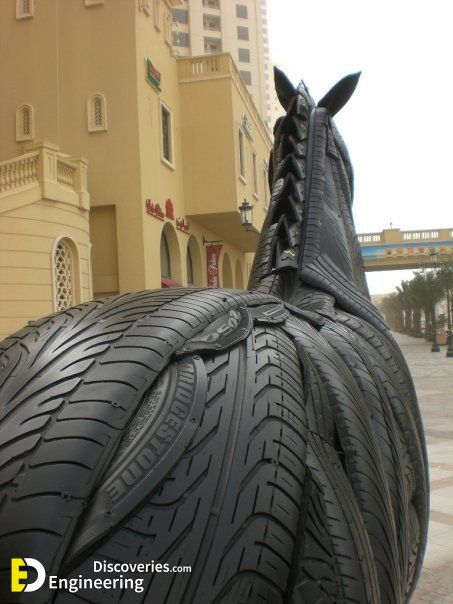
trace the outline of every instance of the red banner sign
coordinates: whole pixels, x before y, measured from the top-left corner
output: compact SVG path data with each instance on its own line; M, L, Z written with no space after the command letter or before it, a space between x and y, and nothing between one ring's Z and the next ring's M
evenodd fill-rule
M220 287L219 278L219 260L221 251L223 246L221 245L209 245L206 247L207 263L207 279L209 287Z

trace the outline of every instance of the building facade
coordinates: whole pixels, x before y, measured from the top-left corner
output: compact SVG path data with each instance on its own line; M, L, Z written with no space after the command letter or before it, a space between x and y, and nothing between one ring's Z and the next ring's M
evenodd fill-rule
M172 42L172 9L184 6L177 0L70 0L4 0L0 5L0 63L4 86L0 101L0 230L0 295L1 335L7 335L31 319L89 299L130 291L178 285L215 285L244 288L250 268L249 255L255 248L268 201L267 160L272 140L230 54L176 59ZM240 208L244 200L254 206L252 224L242 227ZM36 168L27 168L30 153L37 155ZM62 287L71 292L58 303L57 292ZM16 171L25 170L25 176L16 176ZM65 275L58 278L57 266Z
M173 24L173 42L176 53L182 57L199 56L229 52L239 69L242 79L251 93L259 112L270 129L273 125L271 121L271 111L275 95L273 83L272 68L269 55L267 13L266 0L184 0L182 5L175 7L172 12Z

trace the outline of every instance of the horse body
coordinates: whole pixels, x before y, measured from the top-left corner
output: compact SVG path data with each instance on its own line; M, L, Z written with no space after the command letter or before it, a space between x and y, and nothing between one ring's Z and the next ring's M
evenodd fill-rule
M420 571L426 539L428 505L427 464L422 425L412 381L401 353L369 297L351 211L353 178L348 152L331 119L347 101L357 84L358 74L342 79L316 106L303 82L296 90L277 69L276 88L287 115L277 123L270 171L271 201L251 275L248 292L216 289L159 290L129 294L80 306L38 321L0 344L2 354L0 444L0 590L9 584L9 558L24 555L40 560L48 573L74 581L79 577L97 577L92 568L101 560L134 565L152 560L173 566L190 565L191 573L124 573L137 587L98 591L83 587L73 596L67 587L9 594L7 602L73 602L226 603L253 602L296 604L315 602L403 603L409 600Z

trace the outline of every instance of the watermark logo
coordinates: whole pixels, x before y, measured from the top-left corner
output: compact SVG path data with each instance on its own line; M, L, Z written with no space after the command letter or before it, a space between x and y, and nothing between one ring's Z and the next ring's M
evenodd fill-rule
M44 584L46 577L45 568L38 560L26 557L28 558L11 558L11 592L33 592L39 589ZM33 581L29 582L30 568L35 569L37 576Z
M153 575L159 573L191 573L191 566L183 565L172 565L168 563L157 563L153 561L145 563L109 563L104 560L100 561L95 559L91 576L78 575L69 577L60 577L52 575L47 576L43 564L34 558L23 557L11 558L11 592L35 592L47 583L46 587L51 590L64 590L74 594L81 590L132 590L136 593L144 593L146 576ZM122 574L126 573L133 576L126 577ZM143 575L138 577L133 575Z

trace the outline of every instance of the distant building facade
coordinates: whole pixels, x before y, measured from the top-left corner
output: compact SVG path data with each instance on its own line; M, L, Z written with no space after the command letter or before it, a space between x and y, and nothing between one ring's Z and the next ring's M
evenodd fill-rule
M3 0L0 4L0 66L3 83L0 110L0 338L31 320L89 299L129 291L181 285L216 285L241 288L246 285L250 268L250 254L255 248L268 202L267 161L272 140L232 58L227 53L198 58L176 59L172 42L172 9L185 6L177 0L81 0L73 3L66 0ZM254 208L252 228L243 228L239 208L245 198Z

